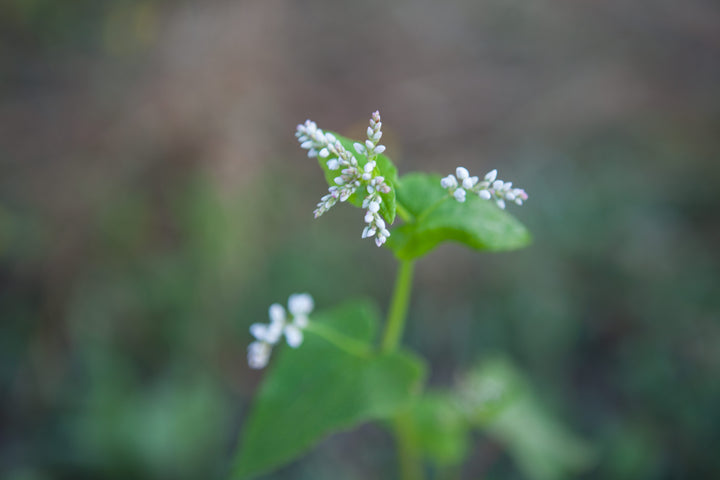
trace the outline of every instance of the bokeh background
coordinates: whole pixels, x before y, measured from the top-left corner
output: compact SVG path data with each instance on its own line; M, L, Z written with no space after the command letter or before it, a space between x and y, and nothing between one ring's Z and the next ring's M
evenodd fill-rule
M222 478L228 471L239 432L262 374L246 368L249 323L266 320L266 306L299 291L312 292L320 309L358 295L376 298L385 309L395 268L391 253L360 239L362 212L343 206L314 221L311 212L326 188L316 164L294 143L294 125L310 117L326 128L361 136L371 111L381 109L388 152L403 173L419 169L447 175L460 163L478 175L492 168L530 193L530 202L512 210L534 232L534 246L522 251L489 256L446 245L419 263L406 343L430 359L432 385L447 386L485 354L504 351L524 372L556 415L597 449L597 460L581 479L720 479L720 6L712 0L604 1L451 0L446 2L212 1L5 0L0 9L0 477L9 480ZM391 437L377 427L333 436L307 456L267 478L394 478ZM524 479L503 448L479 434L462 478Z

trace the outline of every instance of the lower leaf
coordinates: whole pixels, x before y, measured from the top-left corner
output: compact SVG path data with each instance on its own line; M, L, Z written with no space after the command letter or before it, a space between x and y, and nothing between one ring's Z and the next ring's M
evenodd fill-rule
M233 477L237 479L245 479L271 470L296 458L330 433L351 428L370 420L389 418L406 406L420 385L424 374L424 366L418 358L406 352L388 354L368 353L362 355L344 351L324 339L307 332L305 343L296 350L283 348L261 387L245 427ZM370 346L378 321L376 311L366 303L352 303L322 314L313 315L312 322L321 323Z

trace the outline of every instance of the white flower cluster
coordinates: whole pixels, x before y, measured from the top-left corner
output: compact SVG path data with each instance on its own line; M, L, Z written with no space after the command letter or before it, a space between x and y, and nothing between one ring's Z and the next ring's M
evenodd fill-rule
M466 198L466 191L477 194L481 198L488 200L494 199L497 205L503 210L506 205L506 201L521 205L528 199L528 195L523 189L517 188L512 188L512 182L505 182L497 179L497 170L495 169L486 174L482 182L477 176L471 176L466 168L457 166L456 175L449 175L441 180L442 187L448 190L458 202L464 202Z
M330 170L340 170L340 175L334 178L335 185L329 187L328 194L322 197L314 212L315 219L321 216L339 201L344 202L359 189L367 192L361 208L367 209L364 221L368 224L363 231L362 238L375 237L376 246L381 246L391 235L379 213L382 202L381 193L389 193L391 189L377 169L376 156L385 150L385 146L377 144L382 136L382 124L380 115L377 111L372 114L367 131L367 139L364 144L354 143L355 153L367 156L367 163L361 168L353 153L347 150L333 134L324 132L318 128L315 122L308 120L303 124L297 126L296 136L302 148L307 149L309 157L319 157L325 159Z
M302 330L309 324L308 316L314 308L314 302L311 295L305 293L291 295L288 300L288 309L292 317L292 322L288 319L286 311L280 304L274 303L269 308L270 324L257 323L250 325L250 333L257 339L248 346L248 365L254 369L261 369L267 366L273 346L279 342L284 333L289 346L296 348L302 344L303 338Z

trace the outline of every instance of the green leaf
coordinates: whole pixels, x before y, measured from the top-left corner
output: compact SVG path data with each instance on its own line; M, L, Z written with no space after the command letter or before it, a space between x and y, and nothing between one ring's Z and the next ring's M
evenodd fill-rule
M259 392L245 427L233 477L237 479L249 478L277 467L296 458L330 433L351 428L369 420L388 418L406 406L420 386L424 373L423 363L410 353L378 354L369 348L365 354L349 353L308 330L302 346L296 350L279 345L278 358L271 360L271 368ZM322 313L314 314L310 321L370 347L378 323L376 310L366 303L356 302Z
M465 458L468 450L469 434L469 424L460 408L457 400L451 392L430 392L417 399L410 410L409 415L413 438L416 443L415 447L425 456L441 466L460 465Z
M397 169L390 159L381 153L376 156L376 169L385 179L387 184L391 187L391 191L386 194L381 194L382 202L380 212L389 226L393 223L396 215L396 199L395 186L398 178ZM352 152L361 168L368 162L367 157L356 152L353 146L354 142L353 140L333 132L326 132L333 134L348 151ZM327 166L327 161L331 158L335 157L322 158L318 156L318 163L323 171L328 186L336 186L334 179L340 175L340 170L330 170ZM347 200L352 204L360 208L367 193L364 189L359 189Z
M471 422L480 427L490 436L506 446L509 453L526 477L533 480L552 480L577 477L577 473L587 468L593 461L594 451L587 443L574 434L551 415L532 393L529 383L509 362L499 358L485 362L468 377L460 392Z
M392 234L388 241L388 246L400 260L410 260L424 255L441 243L448 241L456 241L476 250L487 251L501 251L517 249L528 245L531 240L530 234L524 226L510 214L493 204L474 195L468 195L466 202L461 203L452 198L440 184L440 177L436 175L413 173L401 177L397 184L397 202L414 217L407 223L392 230Z

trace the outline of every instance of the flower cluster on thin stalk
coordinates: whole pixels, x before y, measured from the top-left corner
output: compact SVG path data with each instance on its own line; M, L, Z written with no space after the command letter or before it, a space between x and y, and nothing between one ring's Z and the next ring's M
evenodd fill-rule
M457 167L455 176L451 174L441 180L442 187L448 190L458 202L465 202L467 191L476 194L481 198L487 200L494 200L498 206L503 210L506 206L506 202L511 202L521 206L528 198L528 195L522 188L512 188L512 182L507 182L497 179L497 170L495 169L486 174L481 182L477 176L471 176L466 168L461 166Z
M316 219L335 205L338 201L343 202L347 200L357 191L365 192L362 208L366 209L365 220L366 226L363 231L362 238L375 237L376 246L381 246L391 236L379 212L383 201L381 194L390 192L391 188L377 169L377 155L385 151L385 146L378 143L382 136L380 112L376 111L372 114L367 131L367 138L363 144L358 142L354 143L353 148L357 154L366 156L367 162L361 167L354 154L343 146L332 133L323 132L311 119L297 126L296 136L302 148L307 149L309 157L319 157L325 159L328 169L340 172L334 179L335 185L329 187L328 193L322 197L314 212Z
M248 365L254 369L262 369L267 365L274 345L278 343L284 335L289 346L293 348L299 347L303 341L303 330L309 323L308 315L312 312L314 305L313 297L306 293L291 295L288 300L288 310L292 318L288 318L285 308L276 302L269 307L270 324L255 323L250 326L250 333L257 339L248 346Z

